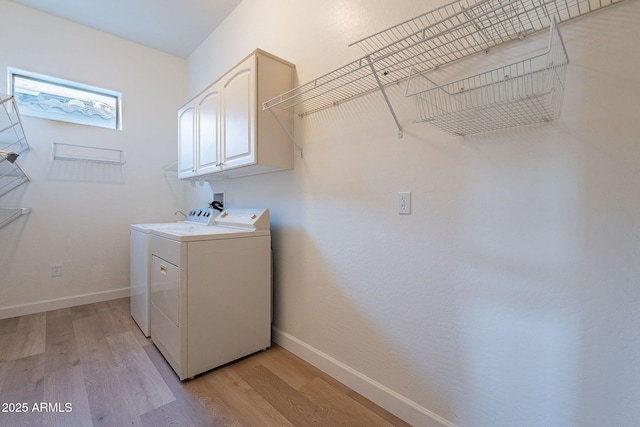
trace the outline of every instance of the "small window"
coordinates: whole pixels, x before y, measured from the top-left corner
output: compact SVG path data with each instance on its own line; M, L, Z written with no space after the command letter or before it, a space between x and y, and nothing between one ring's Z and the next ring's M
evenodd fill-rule
M22 115L113 129L121 129L121 94L116 92L78 83L15 69L9 69L9 82L10 90L14 97Z

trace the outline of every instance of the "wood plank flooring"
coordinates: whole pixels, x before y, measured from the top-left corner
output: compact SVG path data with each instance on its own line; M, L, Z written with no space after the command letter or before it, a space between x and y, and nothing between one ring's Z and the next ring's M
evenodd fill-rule
M8 319L0 320L0 426L66 427L109 426L173 427L246 426L408 426L404 422L277 345L263 351L198 376L191 380L181 382L151 341L145 338L129 314L129 298L116 300Z

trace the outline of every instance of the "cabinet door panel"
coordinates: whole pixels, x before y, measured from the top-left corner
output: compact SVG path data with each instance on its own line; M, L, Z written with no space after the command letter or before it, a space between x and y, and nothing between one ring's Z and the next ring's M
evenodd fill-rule
M253 64L255 59L251 57L235 69L224 85L223 105L224 111L224 167L229 168L253 164L256 160L254 131L255 127L255 77Z
M178 169L180 178L194 176L196 173L195 156L196 118L196 110L194 105L188 105L179 111L179 162Z
M201 99L199 106L199 142L198 173L200 174L213 172L219 169L220 157L219 153L220 123L220 98L218 89L213 89Z

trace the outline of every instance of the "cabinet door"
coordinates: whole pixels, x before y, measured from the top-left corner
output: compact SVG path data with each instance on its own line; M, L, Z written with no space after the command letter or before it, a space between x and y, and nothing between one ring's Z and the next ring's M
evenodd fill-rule
M256 163L256 142L255 137L256 101L255 55L253 55L233 69L223 81L223 99L224 141L224 155L223 168L233 168Z
M214 172L220 169L220 104L220 94L218 88L215 87L205 93L199 100L198 110L199 118L199 125L198 129L199 133L198 144L198 157L197 166L198 174L205 174Z
M195 104L188 104L179 110L178 114L179 120L179 155L178 170L179 178L191 177L196 175L195 151L196 143L196 109Z

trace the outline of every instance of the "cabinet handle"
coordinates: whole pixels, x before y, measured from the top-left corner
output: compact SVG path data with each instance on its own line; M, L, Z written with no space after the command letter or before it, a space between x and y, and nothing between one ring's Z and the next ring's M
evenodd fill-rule
M164 275L168 274L167 273L167 267L163 265L160 265L160 273Z

